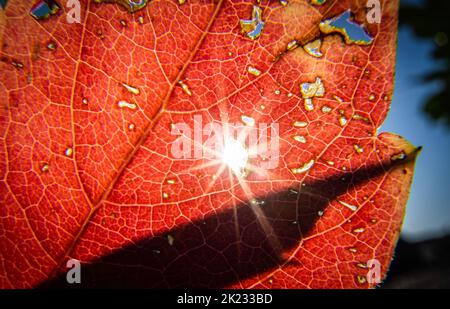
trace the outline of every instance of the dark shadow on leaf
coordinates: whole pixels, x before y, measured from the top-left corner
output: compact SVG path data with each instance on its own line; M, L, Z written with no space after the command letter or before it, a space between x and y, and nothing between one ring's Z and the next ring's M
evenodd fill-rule
M65 273L43 284L40 288L59 288L63 287L100 288L219 288L228 286L277 267L284 261L283 254L296 246L302 238L310 232L319 217L318 212L323 211L330 202L353 187L362 185L371 179L381 175L391 168L400 168L408 160L413 159L415 154L397 163L387 162L367 168L360 169L352 173L340 173L323 180L307 183L298 190L299 194L289 190L261 198L266 202L261 205L241 204L234 208L214 214L186 225L175 227L168 232L125 247L107 256L103 256L91 263L82 264L82 284L67 284ZM267 235L255 214L259 212L269 223L273 232ZM171 246L168 241L171 236L175 240ZM278 244L273 241L278 238Z

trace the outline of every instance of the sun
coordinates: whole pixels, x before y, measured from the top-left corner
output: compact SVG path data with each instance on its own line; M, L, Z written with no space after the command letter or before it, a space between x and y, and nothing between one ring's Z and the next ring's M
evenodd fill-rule
M209 193L213 189L215 184L223 173L228 174L230 184L230 193L234 195L237 185L245 195L248 205L255 215L260 225L268 237L270 244L275 251L281 254L280 252L281 245L270 223L264 214L263 209L264 201L258 202L250 187L246 181L250 174L257 179L270 179L270 174L262 168L251 163L254 156L258 154L258 145L254 146L246 146L245 141L249 135L250 130L244 130L239 133L237 137L234 136L233 131L226 122L223 122L223 139L217 148L210 145L201 145L203 152L214 157L188 170L192 171L212 167L216 167L216 172L212 176L212 180L207 186L204 192ZM236 239L240 240L240 234L236 207L235 209L235 225ZM262 144L262 149L266 149L266 145ZM237 203L232 201L235 208Z
M248 151L242 143L233 138L227 138L224 143L223 151L221 155L221 159L224 164L226 164L237 177L241 177L244 173L245 168L247 165L249 157Z

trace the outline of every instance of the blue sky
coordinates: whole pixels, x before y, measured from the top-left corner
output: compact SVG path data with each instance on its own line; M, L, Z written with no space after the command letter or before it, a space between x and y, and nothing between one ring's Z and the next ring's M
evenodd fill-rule
M450 232L450 209L449 205L450 197L450 166L449 162L450 144L450 130L443 125L429 120L422 110L423 103L440 85L436 83L423 83L420 78L434 68L440 65L432 57L434 41L430 40L417 39L409 27L401 27L399 33L399 42L398 46L396 80L395 90L390 113L379 132L387 131L397 133L405 137L416 146L423 146L424 148L417 161L414 179L408 204L402 235L406 239L412 241L441 235Z

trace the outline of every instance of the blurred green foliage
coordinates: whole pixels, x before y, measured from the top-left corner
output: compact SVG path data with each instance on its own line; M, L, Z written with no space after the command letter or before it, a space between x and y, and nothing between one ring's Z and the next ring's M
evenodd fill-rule
M440 68L422 77L424 82L439 81L442 85L441 89L437 92L430 95L426 102L424 102L424 110L432 119L445 122L450 129L450 73L449 62L450 52L449 48L450 20L450 1L434 0L425 0L417 4L413 4L403 1L400 8L400 25L406 25L410 26L417 37L432 39L434 42L433 58L443 64Z

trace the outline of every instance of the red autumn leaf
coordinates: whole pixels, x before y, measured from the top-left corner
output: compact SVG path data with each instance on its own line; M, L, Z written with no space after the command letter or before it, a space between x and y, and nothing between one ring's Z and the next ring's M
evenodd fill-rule
M364 288L376 286L376 262L380 262L381 280L387 272L399 234L412 175L416 149L400 137L388 133L376 134L389 109L393 88L398 1L381 1L381 23L370 23L366 17L366 1L317 1L297 0L281 1L187 0L182 5L175 0L152 0L131 14L126 8L127 1L81 1L80 23L69 23L67 16L74 1L58 1L61 9L38 21L31 15L32 1L10 0L0 16L1 60L0 95L0 163L0 287L7 288L66 285L66 263L71 257L82 261L81 286L284 288ZM174 124L183 123L192 128L201 115L203 123L258 125L279 124L279 157L251 157L244 169L236 171L212 158L176 158L172 148L180 136L172 134ZM373 38L372 42L356 40L324 21L341 16L349 9L352 14L349 26ZM278 167L261 171L247 166L261 164L269 159L278 159ZM239 146L231 152L238 156Z

